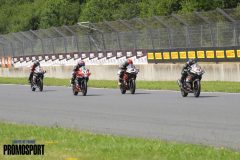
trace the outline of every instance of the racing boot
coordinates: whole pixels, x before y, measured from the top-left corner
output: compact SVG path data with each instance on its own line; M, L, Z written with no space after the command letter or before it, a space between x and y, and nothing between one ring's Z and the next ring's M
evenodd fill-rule
M70 83L71 87L74 83L74 78L71 78Z

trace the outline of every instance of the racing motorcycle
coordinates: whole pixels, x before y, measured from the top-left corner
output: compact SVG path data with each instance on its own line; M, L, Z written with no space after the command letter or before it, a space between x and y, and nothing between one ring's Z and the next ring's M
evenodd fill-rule
M193 93L195 97L199 97L201 90L201 82L202 76L205 72L198 64L194 64L188 69L187 74L187 76L182 85L179 79L178 82L178 84L180 88L181 94L184 98L185 97L189 94L187 93Z
M43 89L43 81L44 75L46 72L47 71L43 71L41 67L37 66L39 67L36 67L33 73L33 77L31 81L31 88L33 92L34 90L35 92L36 88L40 88L39 89L42 93Z
M125 72L124 70L123 81L121 82L120 89L122 94L125 94L126 92L126 90L130 90L131 94L134 94L136 89L136 78L139 71L139 69L136 69L134 65L128 65L128 66L126 70ZM118 75L120 75L121 70L120 72L119 70Z
M91 74L89 70L85 68L85 66L82 67L78 69L80 70L76 71L76 77L74 81L74 84L72 86L72 90L74 95L78 95L79 92L82 92L82 95L85 96L86 96L87 92L87 85L89 78L89 77Z

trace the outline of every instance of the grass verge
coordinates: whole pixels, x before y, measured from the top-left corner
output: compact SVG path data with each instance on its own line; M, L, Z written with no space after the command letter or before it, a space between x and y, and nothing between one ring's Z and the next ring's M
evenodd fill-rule
M87 132L82 132L75 130L66 129L57 127L45 127L14 124L10 123L0 122L0 150L2 151L3 144L11 144L13 140L36 140L36 144L45 144L45 156L7 156L0 153L0 159L12 159L16 160L35 159L39 159L54 160L52 159L73 160L131 160L135 159L142 160L157 160L161 159L166 160L240 160L240 152L235 151L221 147L221 148L208 147L199 145L183 144L172 142L167 142L158 140L154 140L138 138L130 138L118 136L95 134Z
M232 82L212 81L202 81L202 91L217 92L226 92L239 93L240 91L240 82ZM140 89L161 90L179 90L177 83L174 81L137 81L137 88ZM112 80L89 80L89 85L90 87L103 88L118 88L117 82ZM51 86L69 86L69 79L49 78L45 78L44 81L44 85ZM27 84L27 78L12 78L0 77L0 83L3 84Z

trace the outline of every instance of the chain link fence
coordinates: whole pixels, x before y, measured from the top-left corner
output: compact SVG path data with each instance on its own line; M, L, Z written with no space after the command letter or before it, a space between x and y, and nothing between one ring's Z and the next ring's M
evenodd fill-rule
M180 48L213 47L239 46L240 40L240 12L235 9L221 10L223 9L218 9L208 12L194 12L190 14L180 15L175 15L160 17L155 16L151 18L137 18L129 20L121 20L109 22L93 23L83 22L76 25L70 26L55 27L47 29L33 30L22 32L12 33L5 35L0 35L0 56L12 56L14 57L32 55L54 54L63 53L99 51L118 50L141 49L167 49Z

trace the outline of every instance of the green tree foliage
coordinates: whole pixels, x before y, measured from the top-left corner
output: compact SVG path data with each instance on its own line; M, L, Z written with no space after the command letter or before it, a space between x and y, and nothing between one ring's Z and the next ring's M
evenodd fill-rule
M235 8L240 2L239 0L184 0L180 2L182 7L180 11L180 12L184 13L191 12L195 10L199 11L203 11L212 10L218 8Z
M79 20L81 21L85 21L98 22L106 20L109 21L119 19L129 19L135 17L136 17L139 15L140 11L138 3L139 0L90 0L84 5L83 5Z
M181 8L180 4L181 0L160 0L162 1L156 0L142 0L142 2L140 4L141 11L140 16L143 17L150 17L154 15L168 15L174 12L177 12Z
M66 0L46 0L44 4L41 7L39 11L40 19L40 27L43 28L48 28L52 26L58 26L66 24L66 25L70 25L76 23L79 13L79 5L75 3L77 2L71 3Z
M5 34L5 33L21 31L32 29L47 28L54 26L69 25L77 23L79 21L83 21L98 22L106 20L108 21L122 19L130 19L136 17L150 17L154 15L168 15L174 13L187 13L195 10L200 11L205 11L214 9L218 7L221 8L236 8L240 2L240 0L0 0L0 34ZM240 7L238 7L240 13Z

